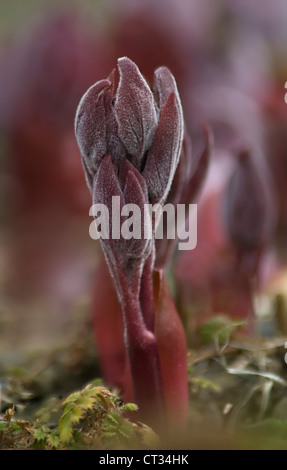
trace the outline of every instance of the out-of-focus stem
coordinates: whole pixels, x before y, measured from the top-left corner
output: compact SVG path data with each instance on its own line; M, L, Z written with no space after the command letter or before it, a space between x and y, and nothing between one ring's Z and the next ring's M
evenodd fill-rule
M256 320L255 297L257 289L258 279L258 272L260 260L261 252L259 251L257 252L245 253L239 252L237 260L237 269L242 295L245 301L246 306L246 310L245 317L248 323L246 329L250 335L259 334L258 330L258 326Z

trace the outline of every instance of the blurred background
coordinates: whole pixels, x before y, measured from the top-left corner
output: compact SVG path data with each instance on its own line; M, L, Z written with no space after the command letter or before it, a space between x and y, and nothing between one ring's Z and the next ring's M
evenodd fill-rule
M198 247L192 252L181 253L174 259L171 269L178 305L189 317L187 324L192 321L191 309L198 314L229 313L230 304L214 301L217 292L229 291L232 298L232 271L228 263L230 246L221 219L221 197L238 151L245 147L258 159L267 164L273 184L273 213L277 220L273 238L264 257L260 274L262 292L279 293L286 296L287 291L285 274L287 223L287 105L284 100L287 77L287 0L218 0L93 0L64 1L38 0L0 0L0 351L16 363L24 348L43 349L66 343L68 331L83 321L89 323L89 307L91 296L97 294L93 279L99 258L99 246L89 238L89 209L91 204L74 135L73 122L79 100L88 87L98 80L107 77L115 65L118 57L127 56L136 62L148 81L152 83L154 69L162 64L168 66L176 77L182 101L188 133L192 136L194 155L200 150L202 121L208 122L214 131L215 146L208 174L200 196Z

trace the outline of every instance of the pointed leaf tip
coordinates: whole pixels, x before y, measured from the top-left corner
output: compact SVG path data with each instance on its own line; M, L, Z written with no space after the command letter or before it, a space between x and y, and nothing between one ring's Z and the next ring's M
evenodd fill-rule
M153 139L157 123L157 115L153 95L146 81L140 72L136 64L126 57L118 59L118 65L120 77L115 106L114 107L116 117L118 124L118 130L119 136L129 154L132 156L134 165L139 169L141 165L141 159L146 150L149 148Z
M143 174L146 180L149 192L150 200L153 203L165 200L170 189L171 185L178 163L182 144L183 124L181 117L181 113L177 104L176 96L173 92L169 97L162 111L152 146L148 154L146 165L144 169Z

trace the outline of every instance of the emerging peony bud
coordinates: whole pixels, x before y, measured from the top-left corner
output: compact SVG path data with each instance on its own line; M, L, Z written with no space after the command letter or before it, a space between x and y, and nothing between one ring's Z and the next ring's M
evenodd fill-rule
M238 156L236 166L227 186L224 201L224 218L227 231L232 241L239 252L255 252L262 249L270 240L274 226L274 213L275 209L272 205L272 196L269 183L270 183L268 173L263 171L263 168L256 164L255 160L248 151L242 151Z
M118 60L119 84L115 69L107 79L99 81L89 89L83 97L78 107L75 122L75 129L77 141L81 152L88 186L92 192L94 178L101 162L105 155L110 154L114 164L118 167L123 159L127 158L142 175L146 180L150 203L164 202L169 191L179 160L183 137L183 117L181 104L175 81L170 71L164 66L155 71L154 95L136 65L129 59L124 57Z
M154 95L138 68L130 59L124 57L118 60L119 78L115 69L107 79L99 81L88 90L79 104L75 121L75 131L78 144L80 149L87 182L93 198L94 209L101 208L106 215L101 220L100 225L104 224L106 233L101 236L101 244L110 272L112 276L123 313L124 337L132 378L134 395L142 413L153 421L156 416L157 426L164 425L164 396L162 385L161 369L155 332L155 310L152 273L154 261L154 230L148 205L164 204L170 189L178 165L182 147L184 126L182 109L175 81L170 71L165 66L155 70ZM129 211L138 214L133 218L133 227L137 228L130 238ZM184 373L182 382L185 386L184 398L187 394L187 381ZM116 198L118 202L118 211L114 213L113 204ZM115 233L116 227L120 227L120 232ZM172 380L165 386L172 387ZM185 371L185 357L182 367ZM164 340L164 345L168 346L168 341Z
M276 211L270 177L261 160L257 161L249 151L243 150L237 156L235 168L229 179L223 198L223 214L227 233L234 248L235 260L234 271L231 275L233 279L234 296L236 300L235 304L230 303L231 311L235 313L237 317L247 319L246 331L254 332L255 322L254 301L253 297L260 284L260 268L264 259L264 254L270 243L275 226L275 219Z

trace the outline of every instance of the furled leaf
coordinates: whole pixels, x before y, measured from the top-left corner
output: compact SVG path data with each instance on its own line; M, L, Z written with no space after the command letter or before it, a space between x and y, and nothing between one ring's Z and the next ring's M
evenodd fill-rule
M80 101L75 118L75 132L78 144L82 155L89 170L95 169L101 157L105 155L107 146L106 139L106 121L105 117L104 92L106 90L111 86L111 82L108 80L101 80L89 88Z
M155 105L153 95L148 85L135 63L126 57L118 59L118 66L120 73L120 80L115 105L114 107L118 124L118 129L119 135L129 154L134 157L134 165L139 168L141 159L144 153L150 146L153 139L157 123L157 118Z
M188 396L187 357L187 353L185 333L183 327L166 282L159 272L154 272L155 307L156 309L155 332L159 354L162 376L164 395L169 422L173 425L185 426L188 412Z
M143 171L143 175L147 183L151 203L161 202L165 200L168 194L179 160L182 143L183 124L181 111L176 101L175 93L172 93L169 97L161 114L159 123L155 135L154 141L148 154L146 164Z

